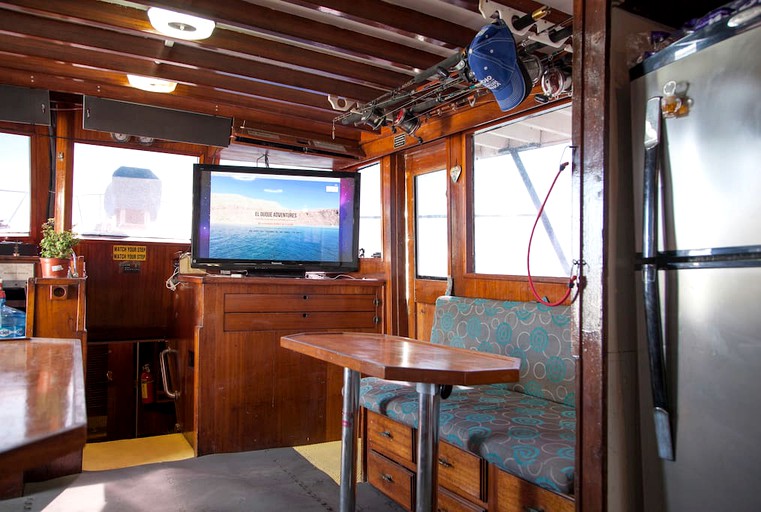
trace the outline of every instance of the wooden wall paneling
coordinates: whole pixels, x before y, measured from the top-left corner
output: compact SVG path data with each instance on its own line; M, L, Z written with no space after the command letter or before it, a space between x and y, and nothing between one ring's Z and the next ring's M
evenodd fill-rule
M593 512L606 510L606 492L607 398L606 393L607 361L603 338L607 321L603 307L607 302L605 285L605 244L607 229L605 221L606 171L609 150L607 139L609 118L610 70L608 63L610 44L608 31L612 8L610 3L585 0L574 0L573 59L574 108L573 115L573 143L578 148L574 155L573 187L575 196L581 199L574 225L580 226L580 243L584 285L575 306L572 330L575 346L580 356L577 366L577 409L578 413L575 493L578 511Z
M43 126L35 126L32 139L31 180L31 194L30 241L38 242L41 238L41 227L48 217L48 199L52 189L51 176L51 145L54 141L51 137L51 127Z
M384 332L391 334L403 336L409 335L409 315L407 307L407 243L406 220L406 183L404 161L400 153L381 159L382 200L383 204L383 257L386 268L385 279L387 283L384 305Z
M91 339L101 341L130 339L135 340L168 337L171 314L171 293L164 284L173 271L173 260L179 252L188 251L188 244L151 244L143 242L125 242L109 240L83 240L78 247L78 254L84 256L88 277L88 327ZM114 245L134 245L146 247L146 261L125 262L112 259ZM136 267L139 272L131 272Z
M418 325L419 313L418 303L433 304L436 297L440 296L446 288L446 280L423 279L417 278L416 263L416 249L415 240L417 239L415 221L415 176L442 169L447 170L448 154L448 148L445 140L441 140L406 151L403 156L406 180L407 242L407 268L411 294L408 298L409 336L415 338L426 338L430 336L430 326L426 332L425 325ZM425 317L420 316L421 322L426 323ZM447 250L451 247L448 239ZM447 222L451 224L451 218Z
M72 116L66 115L56 115L55 173L55 231L60 231L71 228L72 215L71 211L73 192L72 194L73 176L73 160L74 156L73 145L73 137L74 129Z

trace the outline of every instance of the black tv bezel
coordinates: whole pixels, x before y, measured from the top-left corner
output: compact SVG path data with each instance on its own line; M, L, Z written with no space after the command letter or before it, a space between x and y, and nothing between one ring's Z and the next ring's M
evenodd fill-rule
M216 271L223 273L242 273L251 275L297 277L302 276L309 272L334 273L355 272L359 267L359 239L360 173L348 171L310 170L281 167L258 167L212 164L193 164L193 175L191 254L190 263L192 268L202 269L212 273ZM242 259L223 259L198 256L198 244L199 234L202 175L211 172L218 172L283 176L323 177L352 179L355 183L352 210L352 259L348 261L309 261Z

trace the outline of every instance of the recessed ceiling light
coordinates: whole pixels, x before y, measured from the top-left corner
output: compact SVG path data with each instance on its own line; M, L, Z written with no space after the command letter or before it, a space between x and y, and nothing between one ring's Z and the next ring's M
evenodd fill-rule
M188 40L198 40L208 38L212 33L215 27L214 21L194 16L155 7L150 7L147 12L150 21L154 28L161 33L171 37Z
M173 92L175 90L177 83L170 81L155 78L136 75L126 75L131 86L148 92L169 93Z

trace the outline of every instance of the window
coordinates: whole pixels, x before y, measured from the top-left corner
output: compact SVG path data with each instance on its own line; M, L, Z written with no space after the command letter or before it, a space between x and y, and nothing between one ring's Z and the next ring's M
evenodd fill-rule
M559 170L561 162L570 161L571 107L567 106L560 109L544 113L479 133L474 135L473 203L474 270L478 273L513 275L527 275L527 255L531 233L539 210ZM572 244L572 215L571 172L568 166L559 176L536 227L531 246L531 274L552 277L568 276L570 272Z
M192 204L192 166L199 161L197 157L149 151L84 144L77 143L74 150L73 221L72 230L83 237L98 236L135 238L156 241L179 241L186 242L190 240Z
M361 178L360 189L360 212L359 243L360 255L367 257L379 257L382 253L382 207L381 184L380 164L376 163L360 169Z
M447 203L447 179L445 170L438 170L415 176L414 186L415 202L416 273L418 277L445 278L448 274L448 261L449 257L448 242Z
M0 154L2 154L2 166L0 166L0 236L30 236L31 200L31 140L29 136L4 133L0 133Z

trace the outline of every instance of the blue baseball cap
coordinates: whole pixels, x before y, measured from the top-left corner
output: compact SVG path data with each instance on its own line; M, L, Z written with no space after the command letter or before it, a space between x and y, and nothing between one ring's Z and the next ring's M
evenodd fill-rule
M478 81L492 92L501 110L508 111L520 104L528 95L531 89L531 81L523 64L517 56L516 44L511 31L502 19L482 27L470 44L467 53L468 64L473 74Z

